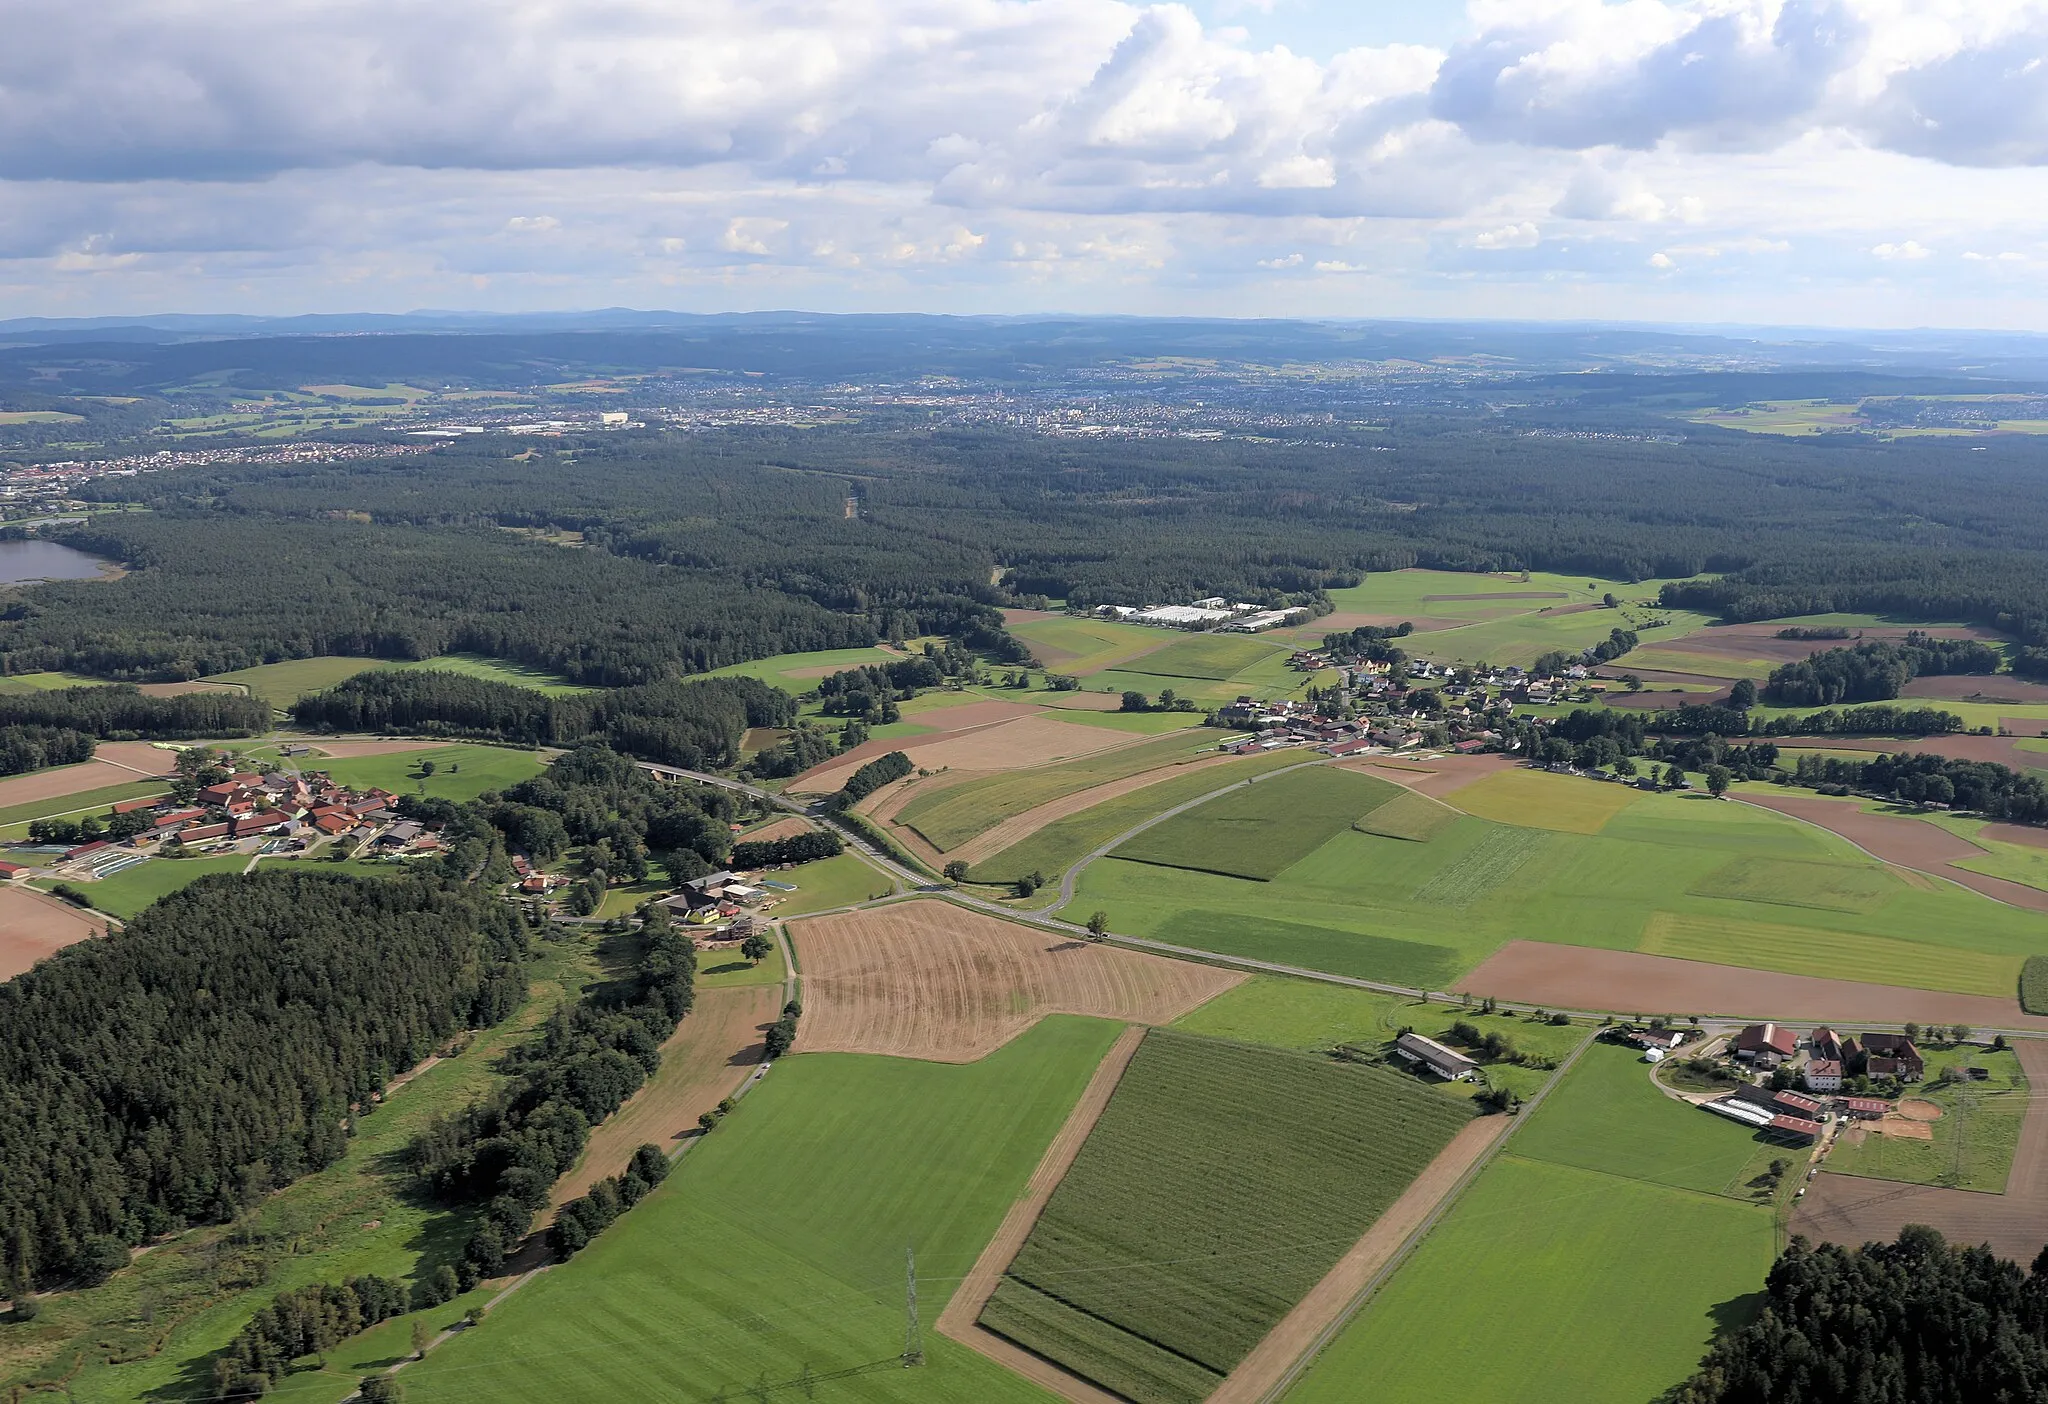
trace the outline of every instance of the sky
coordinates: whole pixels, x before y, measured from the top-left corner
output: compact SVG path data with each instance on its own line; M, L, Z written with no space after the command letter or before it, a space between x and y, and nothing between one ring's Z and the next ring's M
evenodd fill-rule
M433 0L0 0L0 316L598 308L1574 319L2048 330L2048 0L1188 0Z

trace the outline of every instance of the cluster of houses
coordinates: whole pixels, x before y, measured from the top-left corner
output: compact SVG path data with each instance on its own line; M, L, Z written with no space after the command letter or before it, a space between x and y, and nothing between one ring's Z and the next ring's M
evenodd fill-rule
M1219 628L1222 632L1255 633L1300 621L1308 617L1309 611L1303 608L1266 610L1255 604L1228 601L1225 597L1209 597L1184 605L1150 605L1144 606L1102 605L1095 612L1098 617L1136 624L1179 629Z
M751 882L729 871L719 871L683 883L677 891L658 903L686 922L695 925L729 924L725 934L728 939L741 939L752 931L755 923L754 912L776 901L780 894L794 890L793 885L763 878Z
M424 853L438 849L440 840L420 823L396 816L397 795L377 788L360 791L338 784L323 772L268 773L241 772L200 789L188 805L163 796L114 803L109 835L65 850L62 862L83 864L89 875L101 876L154 853L175 838L181 844L233 844L251 838L272 838L299 848L328 837L359 851L365 847L380 854Z
M1375 716L1341 720L1326 717L1304 702L1291 699L1265 701L1243 696L1217 711L1218 723L1250 733L1221 743L1219 749L1231 755L1292 746L1314 747L1336 757L1383 749L1395 750L1422 745L1424 733L1417 724L1422 714ZM1500 740L1500 733L1492 728L1472 729L1467 718L1460 723L1452 749L1464 754L1482 750ZM1442 714L1426 718L1431 723L1447 720Z
M1775 1089L1746 1083L1725 1097L1701 1104L1706 1110L1779 1133L1796 1142L1810 1144L1819 1137L1831 1110L1844 1119L1877 1120L1890 1110L1889 1103L1880 1098L1843 1094L1846 1079L1857 1075L1915 1083L1925 1077L1925 1060L1912 1038L1902 1033L1873 1032L1846 1038L1825 1026L1814 1029L1803 1041L1794 1029L1771 1022L1748 1025L1729 1038L1728 1052L1735 1061L1763 1071L1795 1066L1803 1090Z

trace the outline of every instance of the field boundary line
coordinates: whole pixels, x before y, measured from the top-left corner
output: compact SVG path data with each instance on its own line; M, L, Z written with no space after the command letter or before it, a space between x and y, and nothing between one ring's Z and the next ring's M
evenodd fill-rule
M1399 1269L1510 1141L1515 1131L1533 1115L1596 1040L1598 1031L1592 1029L1559 1065L1554 1076L1525 1103L1502 1132L1493 1137L1400 1244L1262 1394L1256 1395L1256 1404L1272 1404L1282 1398L1379 1290Z
M1143 1025L1127 1025L1103 1059L1027 1183L1024 1194L1013 1204L996 1232L935 1322L936 1331L1075 1404L1123 1404L1119 1397L978 1325L978 1318L1102 1114L1147 1031Z

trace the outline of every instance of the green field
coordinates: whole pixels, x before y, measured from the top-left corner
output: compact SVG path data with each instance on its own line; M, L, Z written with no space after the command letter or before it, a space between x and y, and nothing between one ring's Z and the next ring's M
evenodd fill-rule
M1284 657L1292 650L1248 635L1202 634L1188 636L1121 666L1121 671L1160 677L1221 681L1231 678L1249 667L1277 656Z
M1135 836L1116 850L1116 856L1131 861L1267 881L1402 791L1388 781L1327 766L1304 766L1226 793Z
M77 687L106 685L109 680L68 672L36 672L31 673L0 676L0 693L18 693L34 691L53 691Z
M205 681L241 685L279 710L287 709L299 697L331 687L361 672L396 666L389 661L363 657L319 656L257 666L212 676Z
M1036 620L1010 625L1009 632L1024 641L1052 672L1087 677L1172 643L1177 636L1170 631L1085 617L1068 616L1054 619Z
M770 914L777 918L794 916L843 906L890 894L894 887L891 880L851 851L833 857L814 861L769 875L773 880L794 883L799 891L783 895Z
M1655 604L1663 579L1627 582L1541 572L1485 575L1425 570L1405 570L1371 574L1357 587L1328 591L1338 615L1367 614L1392 622L1411 620L1418 628L1401 645L1412 655L1451 662L1527 665L1545 651L1575 652L1602 641L1617 627L1636 630L1646 646L1695 631L1709 622L1704 615L1664 609ZM1317 641L1330 626L1316 619L1285 634L1301 642ZM1620 603L1617 609L1594 608L1611 592Z
M1922 1048L1927 1064L1927 1079L1911 1088L1910 1095L1939 1105L1945 1114L1930 1124L1931 1141L1865 1133L1859 1143L1839 1136L1826 1162L1831 1172L1994 1193L2004 1193L2030 1094L2029 1084L2015 1053L1975 1047L1937 1048ZM1939 1080L1942 1068L1965 1065L1978 1067L1992 1074L1986 1081L1944 1085Z
M788 971L778 942L769 955L758 962L749 962L735 951L728 950L700 952L696 984L698 990L783 983Z
M1092 851L1154 815L1250 776L1301 762L1302 753L1285 749L1209 765L1106 800L1050 824L974 866L969 877L976 882L1011 882L1033 871L1049 875L1061 873Z
M71 884L87 896L95 908L124 919L132 918L151 903L213 872L241 872L249 863L246 854L221 857L178 859L150 859L101 880Z
M500 790L538 775L544 767L536 752L476 744L456 744L437 748L344 759L309 758L301 763L307 768L327 771L337 782L357 789L382 788L397 794L423 794L459 802L473 799L486 790ZM430 777L420 775L421 763L433 761L436 772Z
M1154 1030L1145 1039L1101 1117L1005 1275L1006 1291L982 1317L985 1324L1142 1404L1192 1404L1205 1396L1405 1188L1469 1117L1467 1110L1404 1076L1296 1054Z
M63 1378L68 1397L86 1404L211 1398L210 1358L277 1292L365 1272L402 1278L456 1257L473 1226L472 1214L437 1209L418 1194L400 1152L432 1116L452 1112L498 1083L494 1063L592 975L588 945L544 944L533 962L530 1002L508 1022L483 1033L463 1055L430 1067L359 1122L343 1159L259 1202L236 1226L197 1228L158 1247L98 1288L49 1295L34 1328L0 1329L0 1387L29 1378ZM390 1361L404 1350L413 1318L408 1315L352 1340L330 1354L326 1371L305 1367L272 1396L304 1404L334 1404L350 1392L370 1361ZM489 1295L488 1290L423 1314L437 1330Z
M1594 1045L1401 1267L1285 1397L1289 1404L1351 1404L1368 1378L1374 1404L1437 1404L1449 1398L1520 1404L1644 1404L1690 1373L1718 1325L1744 1323L1775 1253L1774 1215L1747 1183L1771 1157L1798 1155L1763 1143L1739 1126L1665 1097L1650 1085L1647 1068L1625 1049Z
M716 669L704 676L746 676L758 679L799 695L817 690L818 679L828 673L901 659L904 654L875 647L850 648L778 655Z
M1353 825L1362 832L1417 842L1426 842L1438 836L1458 820L1460 811L1433 798L1416 792L1406 792L1377 807Z
M37 818L105 811L119 801L166 793L165 781L144 779L10 806L0 810L0 824L13 825Z
M1264 883L1113 858L1083 868L1073 910L1107 912L1113 930L1233 955L1436 989L1448 988L1442 970L1468 971L1509 940L1522 939L1656 953L1804 974L1854 977L1916 988L2010 995L2020 959L2039 948L2038 917L1948 884L1909 884L1835 835L1758 808L1675 794L1643 795L1594 834L1546 831L1461 816L1425 842L1391 838L1346 827ZM1774 865L1723 872L1739 856L1802 867L1803 888ZM1530 772L1531 779L1567 788L1588 783ZM1811 888L1847 895L1814 905Z
M1553 774L1531 769L1518 769L1495 773L1457 790L1449 802L1456 808L1481 818L1553 831L1584 834L1596 833L1647 793L1627 785Z
M1202 1005L1172 1025L1182 1031L1282 1048L1322 1052L1341 1044L1371 1049L1390 1043L1406 1027L1435 1038L1446 1038L1453 1023L1461 1020L1508 1039L1516 1050L1554 1063L1562 1060L1587 1034L1584 1025L1555 1025L1529 1017L1531 1011L1486 1013L1454 1003L1429 1003L1362 989L1261 973ZM1487 1067L1487 1078L1527 1098L1550 1077L1549 1070L1499 1062ZM1473 1082L1425 1084L1440 1095L1468 1098L1480 1088Z
M600 689L571 683L558 675L511 661L472 654L450 654L396 666L408 669L450 672L526 688L552 696L579 695Z
M2048 849L2004 842L1978 834L1970 835L1971 841L1986 850L1982 856L1957 860L1957 867L2048 891Z
M943 852L957 847L999 823L1048 802L1108 781L1211 754L1225 734L1205 727L1039 769L994 775L918 796L900 811L895 822L912 828Z
M757 1393L860 1402L929 1401L933 1404L1044 1404L1050 1396L929 1327L998 1225L1118 1031L1114 1023L1053 1016L978 1063L955 1065L829 1053L788 1058L684 1159L666 1184L567 1265L533 1279L486 1320L402 1375L409 1404L443 1401L554 1404L567 1400L741 1399ZM901 1369L906 1245L917 1253L926 1365Z

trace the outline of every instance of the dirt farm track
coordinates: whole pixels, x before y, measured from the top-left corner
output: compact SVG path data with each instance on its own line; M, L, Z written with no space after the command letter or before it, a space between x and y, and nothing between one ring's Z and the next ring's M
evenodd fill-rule
M2030 1264L2048 1241L2048 1098L2040 1090L2048 1085L2048 1043L2024 1039L2013 1046L2034 1089L2022 1125L2010 1175L2003 1195L1912 1185L1824 1172L1812 1181L1790 1220L1791 1232L1852 1246L1875 1240L1892 1240L1906 1224L1926 1224L1939 1230L1954 1243L1987 1243L1997 1254L2023 1264Z
M934 900L917 900L823 917L793 919L788 926L802 980L804 1050L877 1053L945 1062L973 1062L1014 1038L1049 1013L1069 1013L1155 1024L1171 1021L1246 978L1243 974L1058 936Z

